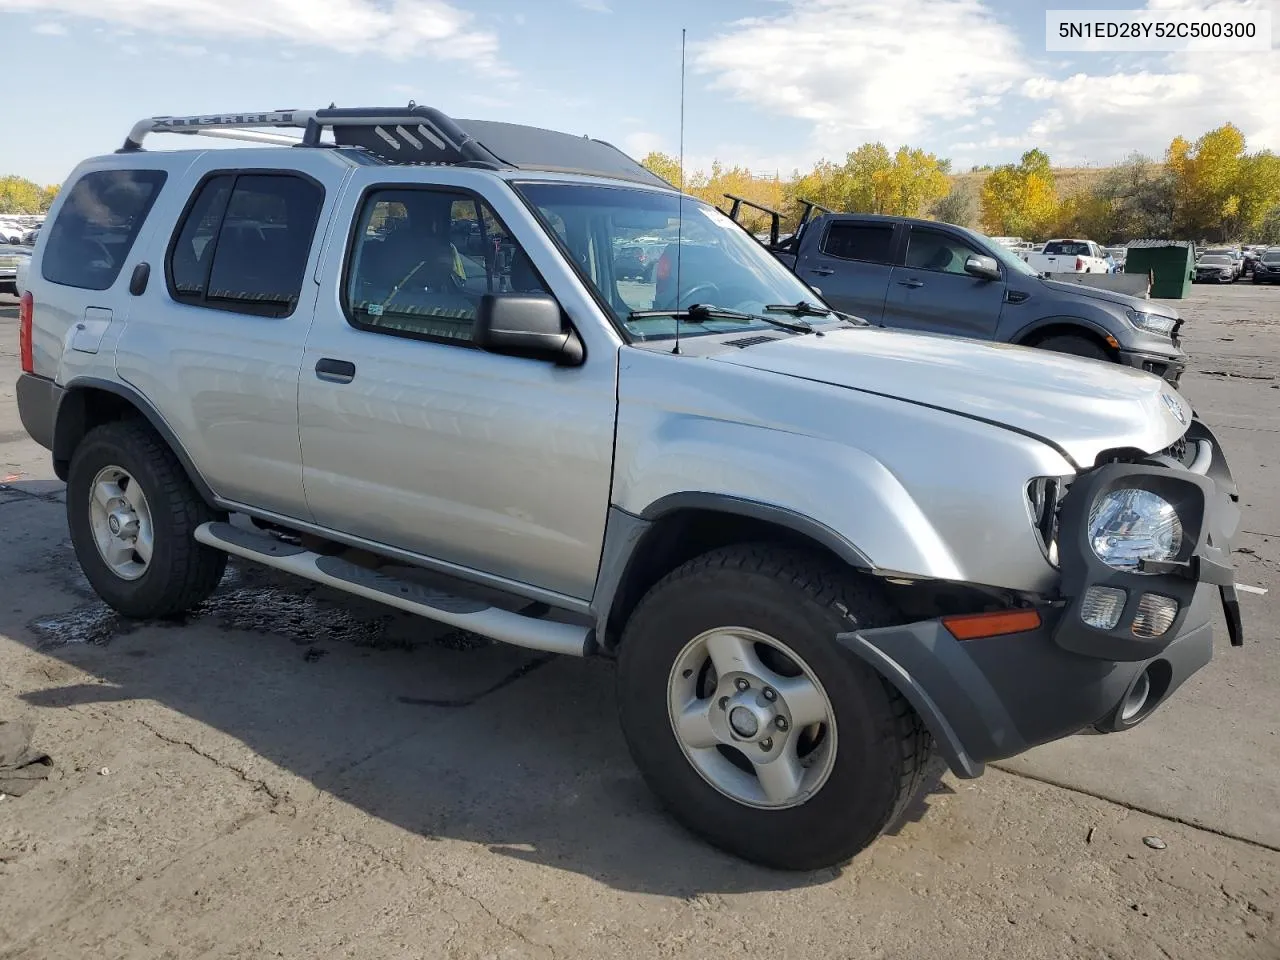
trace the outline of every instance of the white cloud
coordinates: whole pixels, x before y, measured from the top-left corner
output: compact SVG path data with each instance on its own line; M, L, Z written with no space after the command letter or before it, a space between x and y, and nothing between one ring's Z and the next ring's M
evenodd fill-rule
M713 77L713 86L768 111L813 122L813 148L837 156L867 139L883 139L891 144L921 137L935 124L970 115L992 105L1015 84L1030 75L1014 34L977 0L790 0L783 13L737 21L726 32L694 47L695 69Z
M485 68L490 76L502 69L497 60L498 41L494 33L474 27L472 15L442 0L213 0L0 0L0 10L65 15L151 33L196 36L209 43L217 39L266 39L326 48L346 53L375 53L399 60L419 55L469 60Z
M611 6L607 0L573 0L576 6L588 11L599 13L608 13L612 12Z
M659 134L642 130L628 133L623 137L621 146L625 153L636 158L642 158L649 153L655 151L664 151L664 140Z
M1068 79L1034 75L1023 83L1019 92L1043 108L1031 131L1058 162L1114 162L1135 149L1159 159L1175 135L1194 138L1230 120L1245 133L1250 149L1280 148L1280 115L1260 91L1273 84L1277 74L1274 48L1271 52L1181 52L1142 57L1138 67L1134 58L1114 59L1108 71L1073 73ZM1275 0L1148 0L1147 8L1157 11L1191 10L1232 11L1271 10L1274 29L1280 29L1280 3Z
M33 32L38 34L52 36L62 36L68 33L67 28L62 24L55 22L43 22L38 24L33 28Z

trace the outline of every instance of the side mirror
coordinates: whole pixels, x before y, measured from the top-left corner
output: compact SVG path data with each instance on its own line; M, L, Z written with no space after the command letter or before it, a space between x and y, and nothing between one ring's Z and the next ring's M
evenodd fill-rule
M999 280L1001 275L997 261L993 257L980 255L969 255L966 259L964 265L965 272L981 279L992 281Z
M479 348L492 353L548 361L564 366L577 366L583 362L585 351L581 340L565 319L560 305L553 297L541 294L485 294L480 300L473 328L473 341Z

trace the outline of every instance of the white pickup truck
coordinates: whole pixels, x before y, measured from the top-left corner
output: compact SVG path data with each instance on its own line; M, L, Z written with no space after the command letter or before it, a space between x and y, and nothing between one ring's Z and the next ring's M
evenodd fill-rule
M1095 242L1088 240L1066 239L1055 239L1047 241L1039 252L1029 254L1026 259L1029 266L1040 273L1110 273L1111 269L1104 250Z

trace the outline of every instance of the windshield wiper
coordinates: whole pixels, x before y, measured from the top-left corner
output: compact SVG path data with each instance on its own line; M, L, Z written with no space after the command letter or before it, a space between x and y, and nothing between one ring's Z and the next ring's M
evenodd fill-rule
M655 310L633 311L628 315L628 321L656 317L670 317L677 321L683 320L694 323L720 319L741 322L762 322L778 328L800 333L822 335L821 331L815 330L807 324L790 323L770 317L746 313L700 304L694 304L684 310Z
M799 316L834 316L842 320L862 326L867 326L871 324L862 318L829 308L817 306L807 301L800 301L795 304L779 304L767 305L764 310L774 312L784 312Z

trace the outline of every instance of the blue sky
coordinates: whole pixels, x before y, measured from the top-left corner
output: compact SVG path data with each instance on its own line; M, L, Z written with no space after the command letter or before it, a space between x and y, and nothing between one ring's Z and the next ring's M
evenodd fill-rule
M1108 163L1137 149L1158 156L1177 132L1193 137L1230 119L1244 129L1251 147L1280 149L1280 112L1274 106L1280 67L1276 52L1172 54L1046 53L1044 11L1050 8L1269 9L1280 31L1279 0L531 0L0 0L0 30L9 41L0 171L58 183L80 158L116 148L133 122L143 116L322 106L388 105L415 99L459 116L530 123L608 139L636 155L678 147L680 28L689 30L685 149L688 168L706 167L714 157L785 175L822 157L837 159L866 140L920 146L953 159L957 169L1012 160L1031 145L1046 148L1056 163Z

